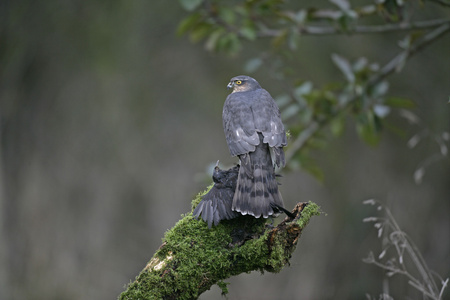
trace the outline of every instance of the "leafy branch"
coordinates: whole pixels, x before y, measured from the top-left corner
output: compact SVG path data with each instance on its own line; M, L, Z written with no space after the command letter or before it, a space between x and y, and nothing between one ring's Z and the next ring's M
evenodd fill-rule
M450 24L450 19L444 13L441 17L425 20L413 20L411 11L417 10L412 1L377 1L373 4L354 7L346 0L330 0L330 8L318 9L314 7L297 9L290 7L282 0L256 0L239 3L215 0L179 0L182 6L192 13L179 24L178 34L189 34L194 43L206 39L205 45L208 50L215 51L221 51L232 54L238 52L241 48L243 40L253 41L259 38L272 38L272 44L277 45L287 42L288 47L296 47L299 36L304 35L316 36L346 34L348 35L398 32L423 30L427 31L445 24ZM429 2L438 3L445 8L449 7L447 0L435 0ZM422 10L426 8L426 3L422 4ZM386 24L377 24L381 20ZM372 24L360 24L364 22Z
M398 54L380 69L380 71L372 75L367 81L366 85L357 93L356 93L343 105L338 106L335 112L327 118L321 121L313 121L306 126L306 127L301 133L290 145L290 146L286 152L286 160L290 161L297 151L299 151L313 135L331 121L343 111L349 109L362 95L366 95L371 89L391 74L401 69L409 58L430 44L434 41L450 31L450 23L441 26L425 35L422 39L420 39ZM341 70L345 73L350 72L349 68L341 65ZM343 62L340 64L347 64L347 62Z

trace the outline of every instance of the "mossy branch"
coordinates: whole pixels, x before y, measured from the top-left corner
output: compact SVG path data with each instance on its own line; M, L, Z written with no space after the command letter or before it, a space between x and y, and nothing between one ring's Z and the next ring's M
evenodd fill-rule
M223 222L209 230L206 223L192 217L192 212L187 214L171 229L166 233L163 243L146 266L136 278L118 298L122 300L137 299L196 299L204 292L216 284L221 288L223 293L227 294L227 284L223 280L241 273L246 273L256 270L262 272L280 272L284 266L288 264L300 236L312 216L320 214L320 209L315 203L298 203L293 210L294 219L286 218L276 227L266 224L267 219L259 219L249 216L243 216ZM193 208L199 203L203 194L199 194L193 201Z

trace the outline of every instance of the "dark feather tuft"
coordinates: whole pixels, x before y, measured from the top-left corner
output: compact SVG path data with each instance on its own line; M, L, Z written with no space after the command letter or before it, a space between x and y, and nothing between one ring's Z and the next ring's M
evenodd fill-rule
M233 198L235 191L239 169L238 165L228 170L222 170L217 166L216 166L213 173L213 177L214 185L207 194L204 195L201 201L194 210L193 215L197 220L201 216L204 221L207 222L209 228L211 228L213 224L217 226L221 220L225 220L232 219L240 215L231 209Z

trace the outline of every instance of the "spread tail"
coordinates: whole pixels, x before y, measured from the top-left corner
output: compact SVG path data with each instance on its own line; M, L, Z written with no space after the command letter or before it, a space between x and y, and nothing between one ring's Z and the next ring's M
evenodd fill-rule
M239 171L237 185L233 200L232 209L244 215L248 214L257 218L262 217L267 218L272 215L277 215L280 211L273 208L279 206L284 207L283 201L279 191L274 168L271 157L268 145L262 142L262 137L260 143L254 151L240 156L241 164Z

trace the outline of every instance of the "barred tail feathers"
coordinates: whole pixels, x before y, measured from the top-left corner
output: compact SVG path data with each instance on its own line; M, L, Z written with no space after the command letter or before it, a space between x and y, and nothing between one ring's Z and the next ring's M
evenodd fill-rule
M274 169L268 145L261 142L256 148L254 152L246 154L240 156L241 162L241 166L239 172L236 190L234 195L232 209L239 212L244 215L249 214L257 218L262 217L266 218L277 213L273 208L273 204L284 207L283 201L279 191Z

